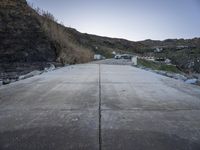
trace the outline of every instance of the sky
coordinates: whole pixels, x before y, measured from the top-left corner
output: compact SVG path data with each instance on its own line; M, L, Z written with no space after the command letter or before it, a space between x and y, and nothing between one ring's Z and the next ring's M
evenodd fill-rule
M128 40L137 41L148 39L158 40L162 40L172 38L183 38L187 39L189 38L200 37L200 0L29 0L27 1L35 6L33 7L38 7L53 14L57 18L59 22L62 22L65 26L74 28L83 33L93 34L103 36L128 39Z

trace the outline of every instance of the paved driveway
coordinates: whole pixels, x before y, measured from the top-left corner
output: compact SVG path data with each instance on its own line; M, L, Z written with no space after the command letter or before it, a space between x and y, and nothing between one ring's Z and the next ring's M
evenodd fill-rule
M99 150L174 150L200 150L200 87L185 84L179 81L129 66L88 64L66 67L38 76L0 87L0 150Z

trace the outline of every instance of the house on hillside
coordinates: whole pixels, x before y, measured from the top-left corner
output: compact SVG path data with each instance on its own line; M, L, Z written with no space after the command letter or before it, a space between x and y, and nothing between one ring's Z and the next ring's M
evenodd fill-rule
M98 60L105 59L105 57L99 54L95 54L94 56L94 60Z
M176 46L176 49L179 50L186 48L189 48L189 46L183 45L180 45Z
M159 52L163 51L163 48L159 47L156 47L154 51L155 52Z
M165 64L171 64L171 60L167 58L166 60L165 58Z

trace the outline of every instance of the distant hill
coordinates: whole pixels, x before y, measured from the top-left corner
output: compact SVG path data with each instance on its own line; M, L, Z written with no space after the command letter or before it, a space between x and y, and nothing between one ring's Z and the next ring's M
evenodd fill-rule
M47 63L62 64L69 64L82 63L90 61L93 59L93 54L96 53L101 54L108 58L112 56L113 51L124 53L130 52L131 53L136 53L142 55L149 53L153 53L155 55L161 55L170 58L176 65L185 70L190 69L194 71L200 72L198 61L200 52L200 38L188 39L189 40L179 39L169 39L162 41L146 40L137 42L114 38L104 37L81 33L74 29L66 27L56 22L56 19L50 13L31 8L27 3L26 0L4 0L0 2L0 70L1 74L7 72L28 72L34 69L41 69L46 66ZM162 47L163 51L159 53L154 53L155 47ZM190 65L193 61L196 65Z
M107 57L112 57L112 53L113 51L123 53L127 53L129 52L134 54L143 55L152 55L156 57L163 57L171 59L173 64L177 65L181 70L187 73L188 72L196 72L200 73L200 38L186 39L168 39L163 41L155 40L146 40L137 42L114 38L104 37L88 34L81 33L74 29L70 28L66 28L66 30L70 36L78 45L81 45L90 49L95 53L98 53L103 55ZM155 52L156 48L159 48L163 50L159 52Z

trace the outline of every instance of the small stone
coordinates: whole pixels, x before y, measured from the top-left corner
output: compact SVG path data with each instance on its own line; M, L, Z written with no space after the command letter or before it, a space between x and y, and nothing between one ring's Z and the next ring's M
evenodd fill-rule
M187 79L188 78L183 75L179 74L175 74L174 77L176 79L184 81L187 80Z
M20 80L32 77L36 75L39 75L43 72L36 70L34 71L33 71L25 75L20 76L19 79Z
M5 85L11 83L11 80L10 79L6 79L4 80L3 81L3 85Z
M44 71L47 72L55 70L55 66L52 64L51 63L49 68L45 68Z
M185 81L185 83L192 84L196 84L198 80L196 79L189 79Z
M170 72L166 73L166 76L173 78L174 77L173 73L168 73Z

